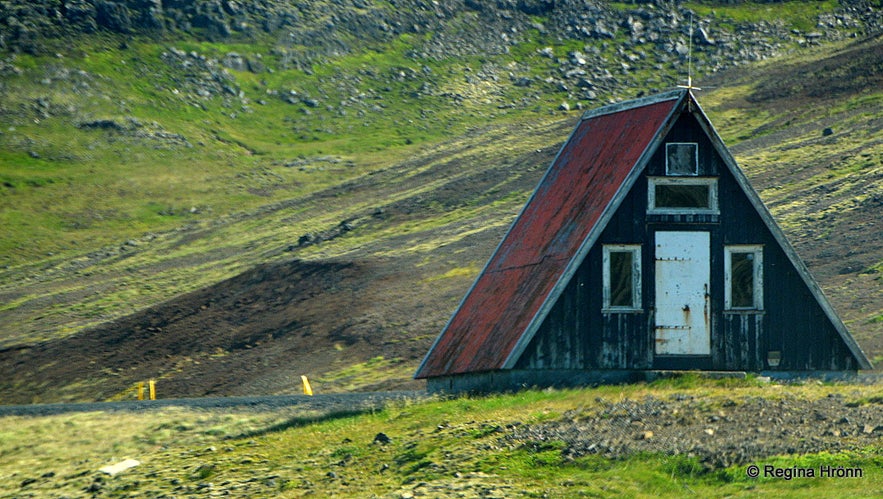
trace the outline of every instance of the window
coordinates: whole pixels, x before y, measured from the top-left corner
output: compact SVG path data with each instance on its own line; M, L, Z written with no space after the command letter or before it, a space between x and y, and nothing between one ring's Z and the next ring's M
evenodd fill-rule
M718 213L717 184L717 178L686 178L648 177L648 211L656 213Z
M679 176L693 176L698 175L698 143L666 143L666 175Z
M739 246L726 246L725 251L725 309L730 310L763 310L762 251L762 246L751 245Z
M604 245L603 250L603 306L606 311L635 311L641 309L641 245Z

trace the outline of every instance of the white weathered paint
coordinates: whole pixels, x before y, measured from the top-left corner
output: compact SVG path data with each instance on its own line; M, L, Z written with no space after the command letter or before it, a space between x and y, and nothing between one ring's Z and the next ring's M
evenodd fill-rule
M710 315L709 292L710 262L710 237L708 232L694 231L656 231L655 252L655 296L656 300L655 321L655 352L659 355L710 355Z

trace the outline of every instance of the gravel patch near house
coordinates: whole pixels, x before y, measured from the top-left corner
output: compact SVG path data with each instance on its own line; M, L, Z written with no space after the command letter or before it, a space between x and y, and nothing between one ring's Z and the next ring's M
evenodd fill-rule
M570 410L560 420L532 425L519 425L501 439L505 444L516 447L539 448L552 442L564 442L563 456L574 459L594 454L614 459L626 458L639 453L683 454L696 458L708 468L716 468L747 464L770 456L853 450L883 443L883 397L875 397L864 403L848 400L837 393L817 400L808 400L784 394L779 398L765 398L754 396L738 398L708 398L677 393L661 398L648 395L642 399L613 402L601 400L591 408Z

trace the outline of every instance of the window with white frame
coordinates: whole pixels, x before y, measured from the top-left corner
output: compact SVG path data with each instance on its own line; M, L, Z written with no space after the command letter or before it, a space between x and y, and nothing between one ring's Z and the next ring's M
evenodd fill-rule
M763 310L763 247L759 245L734 245L725 247L725 310Z
M607 311L636 311L641 309L641 245L603 245L603 308Z
M699 174L698 167L698 143L666 143L666 175L679 176L695 176Z
M717 178L711 178L707 177L697 178L648 177L648 211L652 213L669 213L673 214L694 213L716 214L719 212L718 205L718 185Z

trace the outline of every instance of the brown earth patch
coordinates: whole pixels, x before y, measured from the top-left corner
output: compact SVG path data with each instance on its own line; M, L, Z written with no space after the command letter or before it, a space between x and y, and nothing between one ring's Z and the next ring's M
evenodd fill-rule
M413 293L406 309L382 303L390 299L395 304L406 283L413 289L426 291L412 269L377 260L314 262L294 261L259 266L234 278L64 339L0 351L0 391L4 404L69 399L69 386L91 385L95 400L107 399L131 387L132 383L155 377L162 398L193 396L295 393L301 388L300 374L321 379L323 374L382 355L386 359L401 363L421 357L433 338L409 338L408 328L427 329L421 322L429 321L434 330L447 310L424 316L420 310L431 301L446 297L435 292ZM402 377L384 383L386 389L418 387L418 383ZM316 390L335 391L334 383L315 385Z

